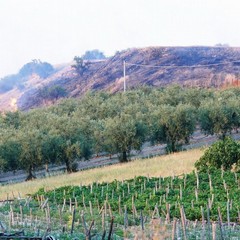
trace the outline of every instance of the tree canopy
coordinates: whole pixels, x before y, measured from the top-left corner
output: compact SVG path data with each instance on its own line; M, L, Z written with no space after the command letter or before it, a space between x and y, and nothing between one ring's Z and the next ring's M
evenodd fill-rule
M89 62L84 60L82 57L76 56L74 58L75 64L71 65L72 69L73 67L77 73L81 76L87 71L90 63Z
M87 160L94 154L118 154L120 161L129 161L131 150L141 150L142 145L146 142L166 144L168 151L173 152L181 149L182 144L187 144L195 130L199 129L205 134L216 134L220 138L224 138L233 132L239 130L240 122L240 95L238 89L215 90L209 89L185 88L176 85L165 88L155 89L146 88L113 94L105 92L88 93L80 99L63 99L57 104L47 107L31 110L27 112L8 112L0 115L0 157L1 169L5 171L11 170L24 169L28 172L29 179L34 177L33 170L48 164L65 164L68 172L72 172L76 163L83 160Z
M106 57L103 52L102 52L97 49L93 49L95 50L89 50L85 52L82 56L82 59L87 60L96 60L105 59Z
M5 78L0 79L0 93L3 93L11 90L15 87L19 88L20 89L24 88L24 83L28 78L30 76L33 74L37 74L38 76L42 78L46 78L54 72L54 70L53 66L49 63L34 59L30 62L26 63L19 71L17 74L14 74L3 77Z
M211 146L206 150L204 154L195 164L196 168L199 170L207 171L210 168L218 168L218 169L222 168L225 170L231 170L234 166L235 164L235 168L240 169L240 144L229 137L226 137L225 139L218 141Z

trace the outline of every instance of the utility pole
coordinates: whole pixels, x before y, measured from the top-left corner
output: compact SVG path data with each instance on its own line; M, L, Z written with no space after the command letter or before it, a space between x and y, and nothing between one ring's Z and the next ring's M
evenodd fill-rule
M126 63L127 62L123 61L123 71L124 85L124 93L126 90Z

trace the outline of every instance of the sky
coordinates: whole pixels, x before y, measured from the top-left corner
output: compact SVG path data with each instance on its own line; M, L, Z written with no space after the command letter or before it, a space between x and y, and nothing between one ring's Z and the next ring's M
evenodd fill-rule
M81 56L86 50L98 49L108 56L112 56L115 52L134 47L163 46L214 46L218 44L227 44L231 46L240 46L240 2L236 0L0 0L0 78L6 75L17 73L22 66L33 59L38 59L54 64L70 62L76 55Z

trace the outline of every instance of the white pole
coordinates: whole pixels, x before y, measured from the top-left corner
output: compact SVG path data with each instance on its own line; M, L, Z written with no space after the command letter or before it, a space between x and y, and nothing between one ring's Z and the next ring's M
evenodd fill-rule
M126 90L126 64L124 60L123 63L123 71L124 85L124 93Z

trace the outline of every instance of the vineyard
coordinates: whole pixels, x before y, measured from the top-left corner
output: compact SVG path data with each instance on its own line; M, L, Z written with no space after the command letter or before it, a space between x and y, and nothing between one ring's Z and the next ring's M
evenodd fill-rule
M22 199L20 195L10 201L10 195L1 208L1 218L0 229L6 233L24 230L28 236L40 236L45 237L50 234L58 239L165 239L239 239L240 233L240 174L221 170L215 170L207 172L195 172L178 176L165 177L136 177L132 179L120 181L116 180L110 183L100 183L96 182L89 185L66 186L50 190L41 188L34 194Z

